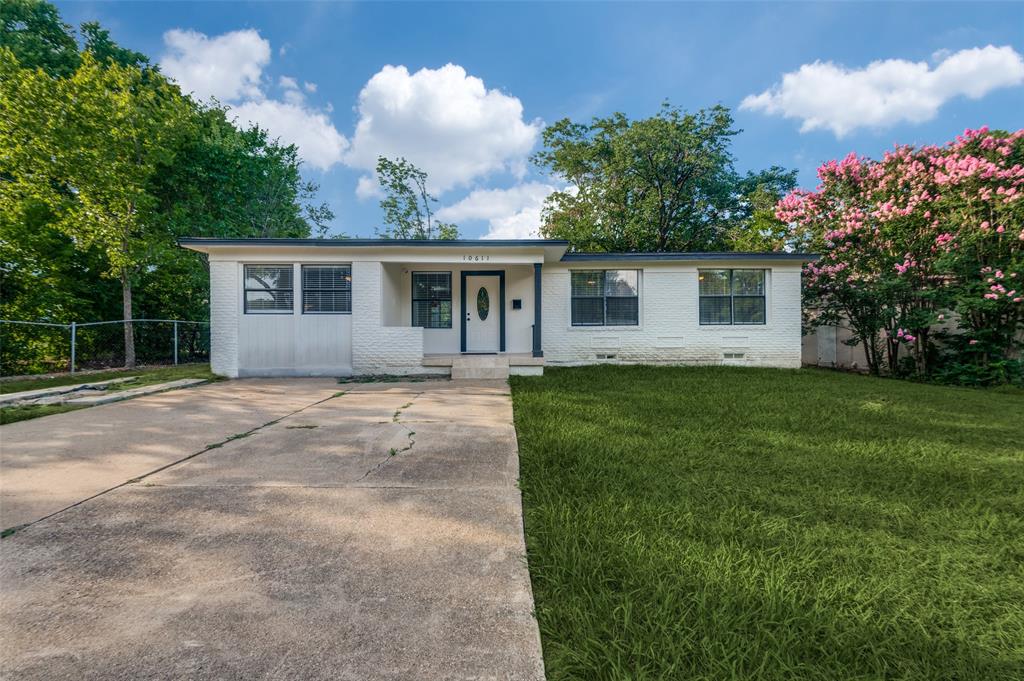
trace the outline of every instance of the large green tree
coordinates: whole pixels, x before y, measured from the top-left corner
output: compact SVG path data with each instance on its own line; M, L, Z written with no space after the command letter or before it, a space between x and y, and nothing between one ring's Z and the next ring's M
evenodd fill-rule
M457 239L459 235L457 225L435 221L433 214L433 205L438 201L427 189L427 173L403 158L391 159L380 156L376 168L378 179L386 197L379 203L384 214L385 227L377 232L384 238L395 239Z
M98 23L83 24L78 38L50 4L33 0L11 0L0 3L0 317L59 322L140 317L203 319L207 313L208 279L205 258L176 247L176 237L188 235L237 237L325 235L333 215L325 203L315 204L316 184L303 180L297 148L271 139L259 127L237 128L223 107L200 105L182 94L143 54L118 46ZM66 351L66 339L53 338L45 350L29 332L10 343L15 331L6 326L1 351L4 372L16 364L26 368L54 368L51 359ZM129 325L124 336L129 361L135 337Z
M795 173L778 168L742 176L735 171L730 150L731 138L737 134L730 111L722 105L690 114L666 102L654 117L632 121L620 112L585 124L562 119L543 131L544 148L533 157L534 163L568 183L568 189L552 194L547 200L541 232L546 237L568 239L576 250L609 251L680 251L731 248L730 235L751 225L756 211L761 218L772 218L766 207L795 185ZM759 232L773 231L777 225L765 226L762 219Z
M154 228L156 201L148 189L160 166L170 166L180 139L189 136L191 107L175 88L158 76L111 61L103 64L87 51L70 77L55 79L40 70L21 69L8 51L2 61L3 94L18 105L9 108L10 120L4 124L0 145L17 153L22 161L11 168L12 190L40 200L54 213L57 227L83 248L98 247L107 258L107 275L117 278L121 283L123 320L133 319L132 286L134 276L146 264L158 233ZM124 323L125 366L136 364L132 323ZM34 118L46 133L33 139L20 135L29 122Z

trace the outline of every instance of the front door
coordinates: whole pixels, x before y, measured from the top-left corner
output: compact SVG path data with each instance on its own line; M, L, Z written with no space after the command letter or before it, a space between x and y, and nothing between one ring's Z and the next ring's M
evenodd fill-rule
M499 277L488 275L486 276L467 276L465 280L465 295L466 305L463 311L466 327L466 353L495 353L499 352L500 334L500 320Z

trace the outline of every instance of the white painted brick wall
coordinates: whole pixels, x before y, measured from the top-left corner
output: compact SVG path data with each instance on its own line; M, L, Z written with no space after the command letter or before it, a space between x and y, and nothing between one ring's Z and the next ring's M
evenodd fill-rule
M382 267L379 261L354 261L352 265L353 288L352 295L352 361L354 374L410 374L428 372L422 365L423 349L423 329L418 327L390 327L382 325Z
M240 265L232 261L210 261L211 370L218 375L234 378L239 374L238 359L239 307L241 283L239 276Z
M605 362L631 363L734 364L788 368L800 368L801 361L800 268L798 264L780 266L717 262L707 267L724 268L763 267L768 270L767 324L762 326L700 326L698 314L698 267L670 263L618 264L599 265L603 269L641 269L640 325L635 327L572 327L570 319L570 265L545 265L543 272L543 347L546 364L583 364ZM743 359L724 359L724 353L743 353ZM612 360L597 359L599 354L616 355ZM575 263L571 269L588 269Z

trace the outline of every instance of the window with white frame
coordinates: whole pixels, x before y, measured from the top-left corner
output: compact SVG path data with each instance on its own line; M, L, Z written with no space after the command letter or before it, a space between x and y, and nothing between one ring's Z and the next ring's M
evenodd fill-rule
M351 292L352 277L351 266L347 265L302 265L302 313L319 314L350 314L352 301Z
M292 314L294 297L293 284L293 265L244 265L244 313L249 314Z
M639 326L638 284L639 278L639 270L579 270L571 272L571 325L576 326Z
M452 272L412 272L412 326L433 329L452 329Z
M701 325L762 325L766 323L766 298L765 291L766 269L702 269L698 271L699 285L699 321Z

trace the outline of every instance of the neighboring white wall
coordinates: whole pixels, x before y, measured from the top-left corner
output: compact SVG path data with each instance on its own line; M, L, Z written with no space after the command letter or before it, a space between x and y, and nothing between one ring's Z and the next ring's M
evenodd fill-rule
M384 326L384 315L382 311L383 267L380 261L357 261L352 264L353 288L352 318L353 322L352 368L355 374L401 374L424 373L425 369L421 366L423 351L423 331L420 327Z
M543 346L546 363L584 364L605 361L647 363L735 364L798 368L801 360L800 265L724 261L700 264L700 269L723 268L758 268L767 270L767 324L757 326L703 326L699 325L698 266L678 263L610 263L545 265L543 280ZM640 269L640 326L598 327L572 327L570 314L570 269ZM743 353L743 359L725 359L724 353ZM598 355L615 355L611 360L600 360Z
M210 310L211 332L211 369L215 374L233 378L238 376L238 319L240 312L238 305L238 292L241 287L238 263L230 261L210 261Z

